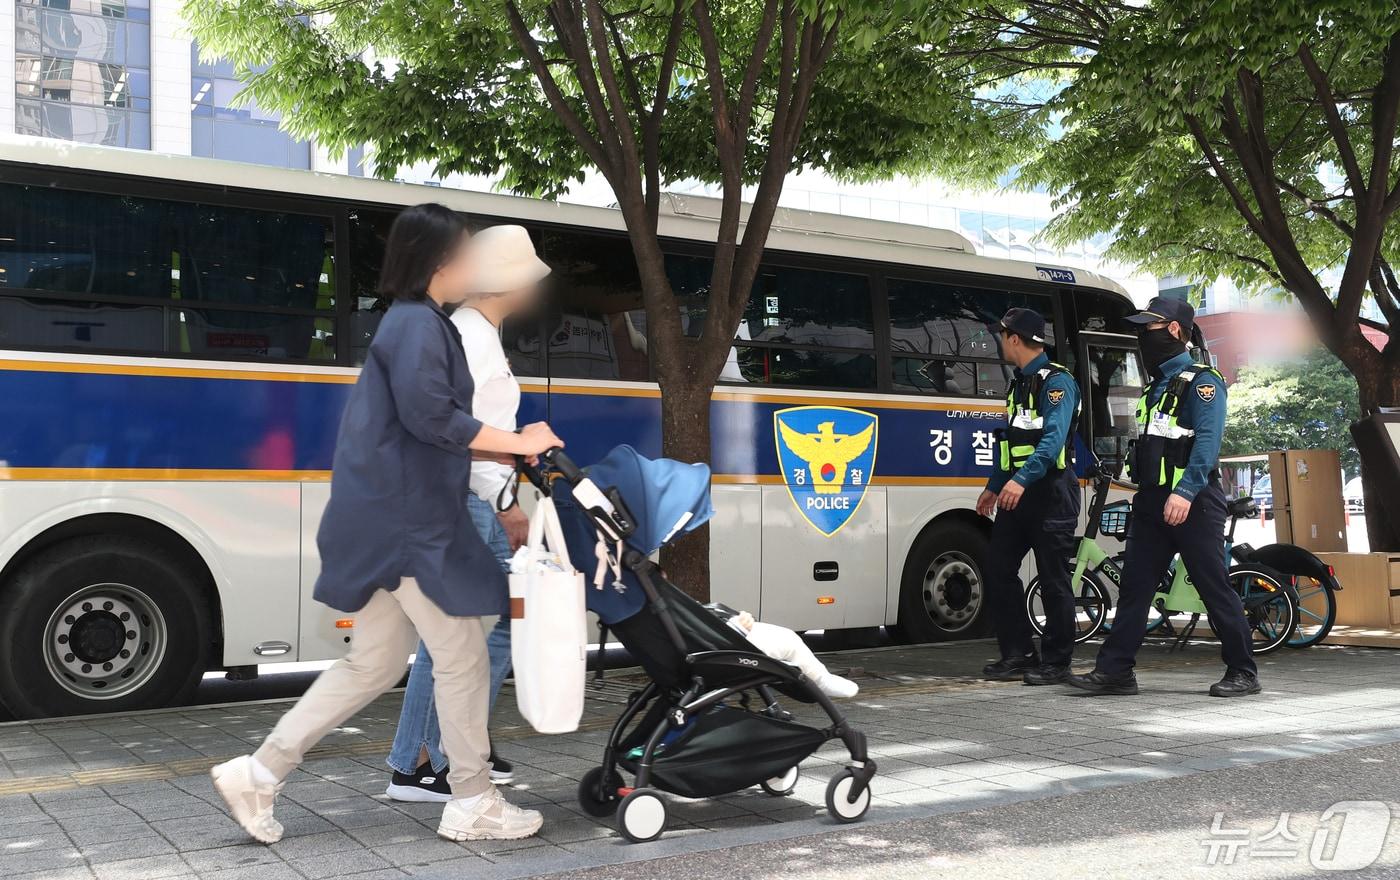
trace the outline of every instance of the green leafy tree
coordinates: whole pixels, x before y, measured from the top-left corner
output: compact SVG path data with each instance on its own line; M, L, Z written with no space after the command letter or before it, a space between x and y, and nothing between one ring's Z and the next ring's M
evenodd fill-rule
M1245 367L1229 390L1229 412L1222 452L1226 455L1247 455L1282 449L1334 449L1340 452L1342 468L1350 476L1359 472L1360 458L1347 427L1360 416L1355 380L1338 358L1320 347L1304 358Z
M1111 254L1155 271L1208 279L1225 276L1244 286L1284 291L1302 305L1319 337L1355 378L1360 412L1400 405L1400 290L1393 267L1400 255L1397 113L1400 109L1400 15L1393 0L1281 0L1270 2L1075 0L990 1L959 24L945 49L1031 114L1064 128L1023 164L1021 180L1059 193L1065 212L1050 232L1062 242L1107 232L1116 236ZM1400 518L1386 518L1379 498L1367 497L1368 527L1373 548L1400 549ZM1388 338L1380 350L1363 335L1360 313L1368 298L1377 302Z
M961 174L989 176L1040 135L1024 112L978 96L976 84L925 49L941 40L957 7L933 0L417 0L189 0L185 12L204 51L232 59L258 104L283 111L288 129L338 150L370 142L379 174L423 160L441 173L497 174L515 192L553 197L592 169L610 183L636 255L655 374L660 386L664 452L671 457L701 462L710 456L710 398L747 303L787 174L814 167L847 177L870 178L943 166L953 156ZM685 178L719 184L721 203L701 333L683 333L681 306L669 283L657 230L664 186ZM708 588L708 543L703 535L667 560L688 589L702 596Z

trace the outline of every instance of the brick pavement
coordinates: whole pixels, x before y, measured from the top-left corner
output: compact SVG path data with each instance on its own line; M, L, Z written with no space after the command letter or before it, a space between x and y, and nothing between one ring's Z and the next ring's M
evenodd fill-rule
M825 781L844 755L835 743L808 760L794 796L775 799L755 790L707 801L672 800L671 823L663 839L647 845L626 844L608 822L585 817L574 802L577 779L595 764L609 723L637 679L615 675L590 698L582 730L570 736L542 737L520 726L507 690L494 731L501 752L518 766L511 799L544 811L547 825L537 839L453 844L434 838L438 806L393 804L382 797L388 774L382 762L397 714L399 694L383 697L330 736L288 783L277 808L288 836L272 848L248 843L218 805L206 775L208 765L252 748L286 707L285 701L0 725L0 877L22 880L243 880L314 880L325 877L361 880L403 876L509 878L835 831L822 806ZM853 667L864 692L847 706L853 722L865 730L880 768L868 823L878 824L1400 740L1400 691L1394 652L1355 648L1288 650L1263 659L1264 697L1237 701L1210 699L1203 689L1220 674L1211 645L1195 645L1184 654L1168 654L1158 645L1145 649L1139 697L1089 700L1066 690L980 683L967 677L992 650L986 642L844 653L827 658L833 668Z

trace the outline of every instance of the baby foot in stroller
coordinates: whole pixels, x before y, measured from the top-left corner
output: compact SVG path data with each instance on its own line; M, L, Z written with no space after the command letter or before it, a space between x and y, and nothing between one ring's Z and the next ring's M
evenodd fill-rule
M859 691L859 684L847 678L827 671L815 682L818 688L829 697L846 699L856 696Z

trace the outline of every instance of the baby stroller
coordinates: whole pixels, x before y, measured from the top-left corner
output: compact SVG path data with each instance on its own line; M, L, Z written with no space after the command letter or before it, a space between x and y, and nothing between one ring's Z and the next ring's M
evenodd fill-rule
M543 455L540 468L523 468L534 486L555 501L572 561L586 576L589 605L649 675L649 684L631 696L608 736L601 763L581 779L577 798L587 814L600 817L615 812L620 831L632 842L650 841L662 835L668 819L663 791L689 798L713 797L758 785L775 797L790 794L797 784L800 763L833 737L841 739L850 753L850 763L830 779L826 792L827 812L841 823L861 820L871 803L869 784L877 769L867 754L866 736L851 727L834 703L794 667L762 654L711 607L704 606L670 583L648 556L711 518L709 468L664 460L652 461L623 445L583 472L558 449ZM777 703L777 694L822 707L831 723L821 729L795 722ZM635 775L634 785L625 785L621 770ZM549 480L551 470L563 479Z

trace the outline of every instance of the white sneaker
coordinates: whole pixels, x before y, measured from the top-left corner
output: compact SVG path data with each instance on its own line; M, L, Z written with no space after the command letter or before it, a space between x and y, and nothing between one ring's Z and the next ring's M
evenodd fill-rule
M530 837L539 831L543 823L541 812L521 808L505 800L493 785L469 808L463 808L458 800L453 800L445 806L437 833L442 838L453 841L478 840L512 840Z
M283 785L259 783L254 776L251 756L244 755L211 768L210 774L215 788L227 805L233 817L250 836L266 845L278 842L283 836L283 826L273 817L274 802Z

